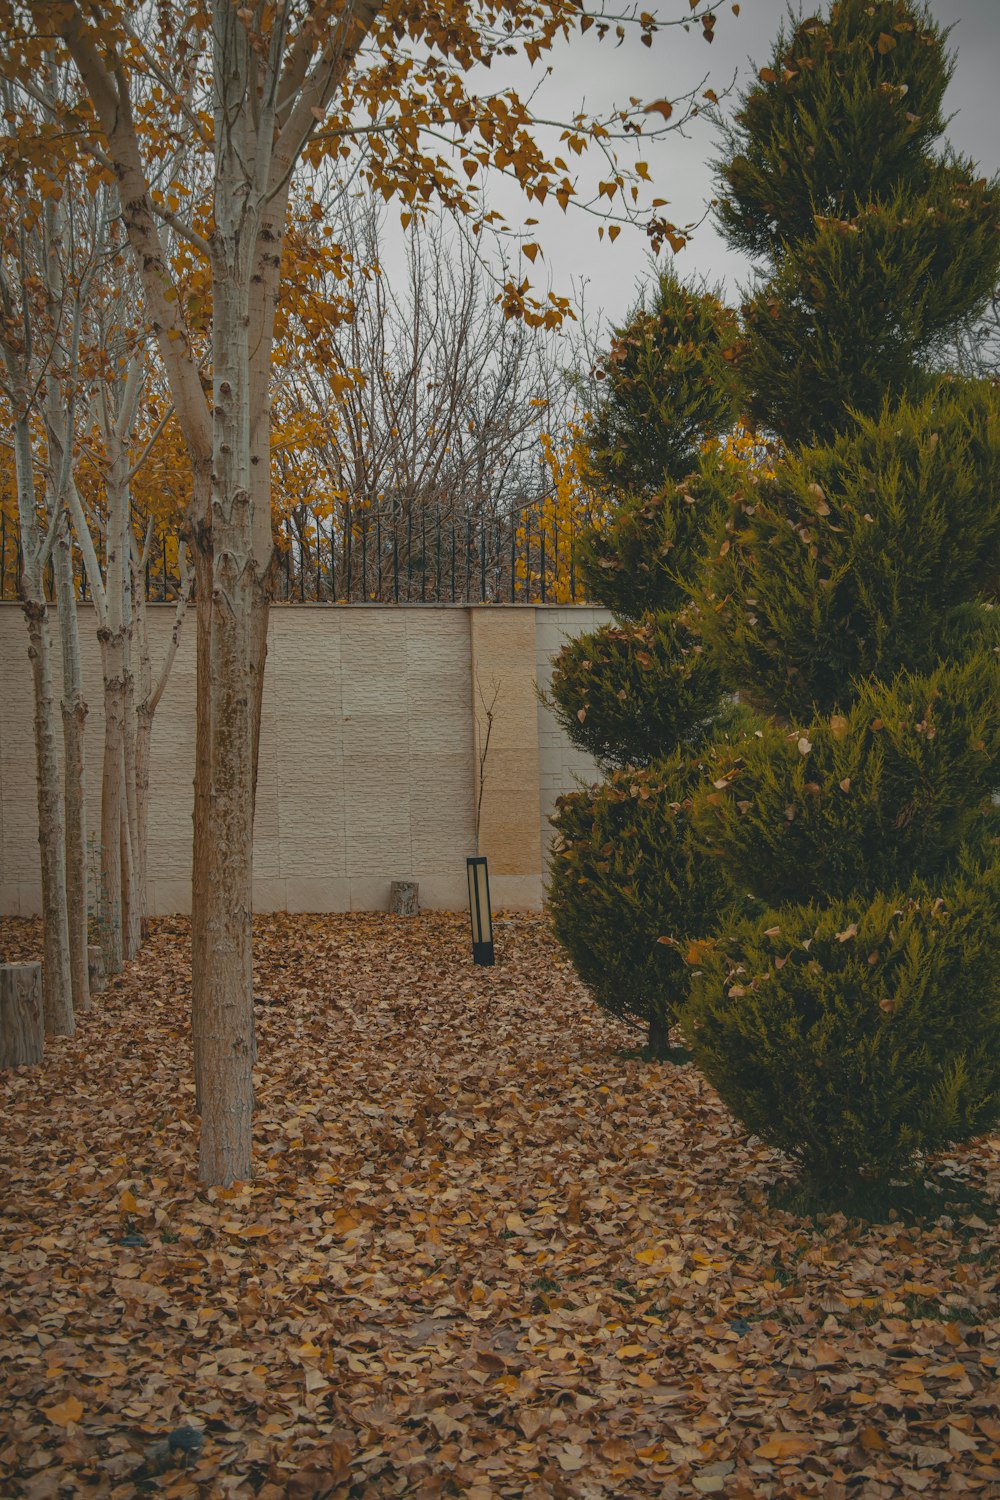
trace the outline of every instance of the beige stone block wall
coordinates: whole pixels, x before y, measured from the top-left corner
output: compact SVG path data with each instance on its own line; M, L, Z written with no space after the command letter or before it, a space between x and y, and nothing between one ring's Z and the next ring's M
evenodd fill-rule
M467 902L465 858L475 852L483 705L498 690L493 729L485 765L480 847L489 857L494 906L537 907L541 901L547 813L559 791L570 788L574 769L590 779L595 769L574 752L536 696L535 681L546 682L550 657L565 637L606 617L601 612L578 608L323 606L285 605L272 610L264 695L255 837L254 907L259 910L328 911L385 908L392 879L418 880L422 906L463 909ZM23 621L17 604L0 604L0 913L31 915L40 907L30 676ZM153 729L150 812L150 908L156 914L189 910L195 689L194 618L187 620L174 668ZM100 765L103 730L99 652L93 610L79 607L85 688L90 710L87 727L89 848L95 872L98 858ZM154 671L164 652L174 616L171 606L149 607Z
M535 907L541 905L541 850L538 820L539 796L537 724L535 693L535 608L514 606L505 608L471 608L471 686L476 784L475 794L479 809L478 850L489 859L492 901L498 906L515 904L503 891L518 892L518 903Z

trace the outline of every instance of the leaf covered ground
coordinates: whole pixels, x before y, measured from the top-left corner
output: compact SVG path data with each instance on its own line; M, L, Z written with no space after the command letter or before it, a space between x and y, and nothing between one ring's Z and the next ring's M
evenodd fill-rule
M139 959L114 981L72 1039L49 1043L44 1067L0 1074L0 1492L3 1496L466 1497L759 1497L1000 1495L1000 1332L996 1228L968 1208L935 1222L865 1225L836 1216L799 1218L772 1206L769 1191L783 1164L739 1133L693 1066L651 1065L621 1054L636 1038L593 1008L539 917L498 926L498 966L473 969L464 918L432 912L410 920L372 915L258 918L259 1083L255 1180L228 1192L199 1188L188 1025L188 928L180 919L160 920ZM1000 1192L1000 1144L992 1140L953 1158L949 1169L994 1197ZM7 959L33 956L40 938L35 923L0 921L0 950Z

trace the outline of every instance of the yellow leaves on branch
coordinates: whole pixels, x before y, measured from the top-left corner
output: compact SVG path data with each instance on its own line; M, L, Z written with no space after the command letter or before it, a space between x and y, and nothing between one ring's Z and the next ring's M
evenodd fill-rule
M584 437L584 419L570 421L564 434L558 438L545 431L540 436L541 460L546 488L539 507L531 509L528 527L523 522L517 530L516 539L518 586L527 582L525 557L531 555L532 586L539 590L541 559L545 558L545 598L552 602L570 602L573 596L572 548L575 540L593 521L593 498L586 481L586 447Z

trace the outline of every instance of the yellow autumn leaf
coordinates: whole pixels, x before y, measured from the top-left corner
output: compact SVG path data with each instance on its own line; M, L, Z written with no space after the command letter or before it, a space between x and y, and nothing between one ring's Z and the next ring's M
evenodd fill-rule
M63 1401L52 1407L44 1409L45 1414L51 1422L59 1426L67 1426L71 1423L77 1423L81 1419L84 1409L83 1405L75 1396L69 1395Z
M811 1440L801 1436L790 1434L779 1434L772 1437L756 1449L755 1458L782 1460L802 1456L813 1451L814 1444Z
M130 1190L125 1190L121 1195L119 1201L119 1209L122 1213L133 1214L138 1211L138 1203L135 1197Z

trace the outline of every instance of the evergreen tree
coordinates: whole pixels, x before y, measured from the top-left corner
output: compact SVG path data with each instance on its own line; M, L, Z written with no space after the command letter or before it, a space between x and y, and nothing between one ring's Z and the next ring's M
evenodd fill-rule
M812 15L778 37L770 64L747 94L725 141L719 221L728 240L767 271L744 310L747 331L740 358L751 418L789 443L829 439L844 429L849 409L876 416L887 398L920 397L934 356L949 344L956 323L982 304L995 285L997 196L969 161L934 152L944 127L943 98L953 67L928 9L905 0L837 0L824 20Z
M702 600L705 631L729 680L772 717L759 736L715 752L710 793L700 795L696 819L709 848L769 909L734 928L700 958L685 1024L707 1076L750 1129L793 1155L822 1192L844 1196L916 1171L924 1153L983 1131L1000 1118L1000 821L992 794L1000 782L1000 668L995 598L1000 569L1000 400L994 386L928 377L925 357L958 309L973 313L995 284L1000 258L1000 188L977 180L970 165L933 154L950 66L929 11L906 0L843 0L780 38L730 133L721 219L732 243L767 259L772 274L749 306L740 367L752 412L793 446L773 477L736 502L717 534Z
M693 293L667 273L660 279L652 308L642 303L615 336L603 366L604 396L593 423L589 453L591 478L616 502L612 524L586 538L579 566L590 598L614 611L616 623L569 642L556 661L550 702L570 738L597 758L609 777L603 784L562 798L553 820L559 839L551 862L549 897L554 928L602 1008L647 1022L650 1054L666 1056L669 1028L687 978L681 958L690 934L708 931L729 896L728 881L719 865L699 858L688 814L701 773L699 752L720 713L721 684L692 620L686 583L705 544L706 526L724 506L723 457L702 458L701 446L732 423L734 414L733 317L711 293Z

